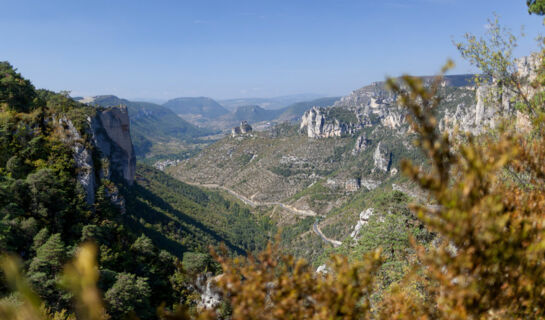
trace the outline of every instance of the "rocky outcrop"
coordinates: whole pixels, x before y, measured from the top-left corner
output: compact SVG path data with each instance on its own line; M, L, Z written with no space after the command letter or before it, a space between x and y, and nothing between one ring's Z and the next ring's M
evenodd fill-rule
M397 96L390 91L386 89L384 82L375 82L370 85L356 90L349 95L342 98L334 104L333 108L340 108L350 110L358 120L356 127L360 128L379 125L393 129L398 129L404 124L405 116L404 110L397 106L396 102Z
M231 133L233 137L234 137L241 134L245 134L251 132L252 132L253 128L249 125L247 121L242 121L240 125L236 127L232 128Z
M354 146L351 153L355 156L356 155L363 151L365 151L369 145L371 141L365 137L364 133L357 138Z
M350 95L343 97L334 104L334 107L341 107L348 108L353 110L360 109L367 107L371 109L381 109L385 105L390 105L395 103L395 96L385 88L384 82L373 82L372 84L353 91Z
M384 82L375 82L370 85L354 91L349 95L344 97L339 100L330 108L320 108L314 107L306 112L301 119L300 130L307 129L307 135L312 138L321 138L336 137L354 133L366 127L372 127L378 125L393 129L399 130L406 123L405 118L406 112L396 104L396 95L386 89ZM342 114L345 116L338 118L338 113ZM352 119L347 122L347 118Z
M397 96L387 89L384 82L375 82L370 85L356 90L339 100L331 108L313 108L305 113L301 120L300 129L307 129L308 136L314 138L323 138L339 136L354 133L366 127L379 127L392 129L396 134L404 134L409 133L410 129L406 120L407 111L396 103ZM473 81L473 75L460 75L458 76L445 76L439 90L442 100L438 108L439 124L440 130L449 132L456 127L461 131L477 134L489 127L496 127L498 118L502 115L513 114L522 127L527 126L528 122L520 113L516 113L515 106L515 93L507 89L499 90L497 81L492 78L491 85L476 87ZM540 63L540 57L536 54L516 60L516 75L521 84L520 93L529 98L535 94L535 89L530 84L537 76L536 69ZM348 114L357 121L347 122L342 120ZM342 110L343 117L337 117L333 109ZM425 83L431 83L433 77L422 77ZM362 145L357 144L352 153L357 154ZM364 140L358 140L359 144Z
M222 301L221 291L219 289L216 284L217 280L223 275L214 276L209 272L205 274L199 274L196 281L195 286L197 290L200 294L201 298L197 306L199 309L203 309L212 310L218 307Z
M305 113L301 121L300 130L307 128L308 137L321 138L354 133L366 127L377 127L388 128L399 134L405 134L411 131L406 120L407 110L397 105L397 96L387 89L384 82L375 82L370 85L356 90L339 100L330 108L313 108ZM473 75L461 75L457 76L445 76L440 93L443 97L443 109L440 113L440 128L445 129L451 129L457 126L464 131L475 132L488 125L495 116L495 112L484 108L485 99L481 99L475 104L475 88L472 81ZM338 119L332 110L337 109L357 120L347 123ZM354 155L358 153L362 146L364 141L362 136L358 141L353 151ZM425 83L430 83L433 77L422 77ZM482 98L487 90L482 88L478 93ZM525 66L532 63L526 61Z
M515 116L517 129L525 130L529 125L526 116L516 110L517 97L520 93L529 100L535 93L536 89L531 86L531 82L538 76L536 71L540 64L540 57L536 54L521 58L516 61L516 71L514 74L521 86L515 90L521 92L514 92L513 89L501 88L496 80L492 79L489 85L483 85L475 89L475 103L468 105L458 105L454 110L446 110L445 114L440 123L440 129L448 131L456 126L462 131L477 134L488 128L493 128L497 126L498 119L502 116L510 115Z
M388 172L390 170L391 162L391 153L388 151L383 147L381 147L381 142L379 142L376 148L373 156L374 164L375 168L384 172Z
M95 115L87 118L88 126L82 133L76 128L71 120L65 117L53 119L57 124L57 133L72 149L77 172L77 179L85 193L86 202L91 206L95 201L95 192L98 184L97 179L103 178L108 179L113 178L123 180L130 185L135 181L136 160L133 149L130 133L128 113L126 107L114 107L103 110L97 110ZM112 203L124 207L124 200L115 187L111 186L108 190ZM101 163L95 163L93 157L94 152L98 153ZM86 141L83 133L93 138ZM99 166L102 170L98 171Z
M370 218L374 213L374 209L372 208L368 208L360 213L359 218L359 219L354 227L354 230L351 232L350 236L351 238L356 239L359 237L360 231L363 226L367 224Z
M498 99L497 95L493 93L492 86L482 86L476 89L476 95L477 101L475 107L475 114L473 127L468 127L466 123L462 120L466 120L462 117L459 117L461 126L468 131L472 131L476 133L481 131L485 127L495 127L495 118L497 117L498 109L491 106L493 105L493 101Z
M321 264L323 265L318 266L315 272L318 274L326 274L331 273L331 269L325 264Z
M360 183L361 185L362 186L369 190L373 190L377 188L381 183L382 182L370 179L361 179Z
M132 185L135 179L136 163L136 159L130 133L130 125L128 111L124 105L119 107L114 107L103 110L97 110L96 116L90 120L93 140L95 145L103 156L109 160L110 167L109 174L116 179L122 179L130 185Z
M527 56L521 58L516 61L517 75L524 83L528 84L532 82L537 79L538 75L537 71L541 65L541 57L539 53L534 53L534 54ZM527 85L523 88L525 95L531 96L536 93L536 88L532 88L534 87Z
M351 178L353 179L348 179L345 183L345 187L346 191L353 192L354 192L358 191L361 187L361 179L357 178Z
M338 119L330 118L327 113L326 108L314 107L307 111L306 111L302 118L300 126L300 131L304 132L305 128L306 129L308 137L313 138L321 138L338 137L355 132L355 130L351 124L341 123Z
M75 164L77 168L77 180L82 187L85 193L86 202L89 204L93 204L95 200L96 179L95 178L95 168L92 157L92 153L84 144L84 139L71 120L65 117L58 119L58 126L61 139L72 148Z

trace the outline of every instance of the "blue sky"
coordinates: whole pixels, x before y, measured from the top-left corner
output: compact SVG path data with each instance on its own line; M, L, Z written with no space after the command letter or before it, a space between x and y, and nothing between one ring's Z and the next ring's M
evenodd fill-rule
M536 48L534 37L544 29L541 17L528 15L524 0L311 0L267 0L123 1L0 0L0 60L8 60L38 87L54 90L69 90L74 95L114 94L127 98L167 99L182 96L209 96L217 99L241 97L267 97L303 93L315 93L327 95L344 95L373 81L383 80L385 76L409 73L422 75L435 73L448 57L458 62L454 74L476 71L461 60L451 40L460 38L467 32L478 34L484 33L487 20L496 11L502 23L517 32L525 24L526 39L522 40L518 54L523 55Z

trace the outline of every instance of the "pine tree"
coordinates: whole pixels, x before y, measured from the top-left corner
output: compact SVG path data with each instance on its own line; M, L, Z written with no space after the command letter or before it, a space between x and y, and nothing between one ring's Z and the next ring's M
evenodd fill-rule
M48 240L36 250L36 255L32 260L29 267L30 280L34 287L40 295L45 300L51 305L57 306L62 303L65 303L62 298L63 296L58 287L58 278L65 262L66 253L64 244L59 233L50 236Z

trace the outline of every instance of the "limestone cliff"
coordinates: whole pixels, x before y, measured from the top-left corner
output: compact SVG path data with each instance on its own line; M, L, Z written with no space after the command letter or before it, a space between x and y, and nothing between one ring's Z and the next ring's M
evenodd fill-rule
M74 159L77 169L77 179L85 193L87 204L93 204L95 200L95 191L96 185L95 172L95 168L92 157L92 151L85 147L85 141L81 134L75 127L71 120L65 117L60 117L62 118L53 120L57 122L60 136L65 143L69 144L72 149Z
M315 138L324 138L355 133L367 127L381 126L402 133L406 133L408 129L406 118L406 110L398 106L396 102L397 96L387 89L384 82L376 82L356 90L336 102L333 106L326 108L319 108L315 107L305 113L301 120L300 131L306 130L308 137ZM471 80L471 75L462 75L460 76L447 76L442 84L441 94L444 94L447 103L454 104L456 108L461 109L456 115L457 117L461 113L475 116L475 112L469 112L468 109L474 108L474 103L468 103L467 97L473 98L475 89L470 88ZM431 77L423 77L425 82L431 81ZM448 106L447 110L452 111L452 106ZM452 113L446 116L451 117Z
M299 130L311 138L324 138L345 136L360 133L352 151L352 155L357 155L367 148L375 130L388 130L390 135L397 135L401 141L411 132L407 119L407 110L398 105L396 95L387 89L384 82L376 82L356 90L336 102L333 106L325 108L314 107L306 112L301 119ZM440 130L449 132L456 128L463 132L477 134L488 128L494 128L501 115L512 114L516 116L516 125L522 130L528 126L528 120L520 113L516 111L515 92L506 89L500 90L497 82L493 78L490 85L476 87L472 80L474 75L461 75L457 76L446 76L441 84L438 94L441 98L441 102L437 109ZM539 56L533 55L516 61L517 76L521 85L518 93L530 98L535 90L529 83L536 78L536 68L539 64ZM377 146L374 157L376 169L387 173L384 157ZM432 77L422 77L425 83L430 83Z
M375 150L373 157L375 168L382 171L387 172L390 170L391 162L391 153L388 151L383 147L381 147L381 142L379 142Z
M338 137L355 132L355 128L350 124L342 123L337 119L331 117L330 118L325 108L314 107L307 111L306 111L301 120L300 129L302 132L306 127L308 137L313 138L319 138Z
M367 139L365 135L360 135L357 139L355 143L354 147L352 150L352 155L356 155L363 151L367 150L366 149L369 145L371 141L368 139Z
M112 177L122 179L130 185L133 184L135 177L136 159L130 133L130 124L128 112L125 106L106 108L105 110L97 110L96 116L90 120L93 140L95 145L104 157L108 158L110 165L110 173Z
M94 115L87 118L87 126L82 132L78 131L71 120L66 117L52 120L57 122L58 134L72 149L77 171L77 178L85 193L87 204L93 204L95 200L95 193L99 178L122 180L131 186L135 180L136 160L130 135L129 117L126 106L103 109L97 109ZM113 201L119 204L124 203L115 190L108 190ZM100 164L94 162L93 153L102 160ZM92 137L86 141L86 136Z

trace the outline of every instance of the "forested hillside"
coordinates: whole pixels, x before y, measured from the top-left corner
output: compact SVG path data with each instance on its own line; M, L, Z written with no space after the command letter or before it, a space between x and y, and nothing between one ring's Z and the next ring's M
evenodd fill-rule
M22 258L22 264L31 285L53 314L62 310L73 311L72 297L64 292L59 285L64 264L74 256L80 244L89 241L97 244L100 276L99 287L104 293L108 313L115 319L120 319L132 312L136 312L143 319L155 317L155 307L164 302L168 306L185 302L189 307L195 303L183 289L190 277L181 267L180 262L194 269L217 270L208 255L209 246L218 246L224 242L232 253L241 254L263 248L268 236L268 222L252 215L243 205L214 192L205 192L177 181L152 168L138 167L135 183L131 185L112 175L111 180L96 171L87 172L97 178L94 202L88 203L85 191L80 182L82 170L86 170L76 156L82 154L80 149L89 150L96 168L102 168L109 165L91 138L94 134L89 122L98 109L78 103L66 95L36 89L7 62L1 62L0 68L0 250L4 253L9 252ZM82 137L75 142L67 138L71 122ZM16 296L10 296L7 288L3 285L0 290L5 299L18 300Z
M130 218L131 222L138 230L157 238L158 242L170 247L178 256L185 251L198 251L207 253L209 245L216 246L223 242L234 252L241 254L263 248L273 232L271 222L266 218L253 215L247 207L217 192L203 190L183 183L158 170L140 164L137 168L137 184L127 189L127 211L133 213Z

